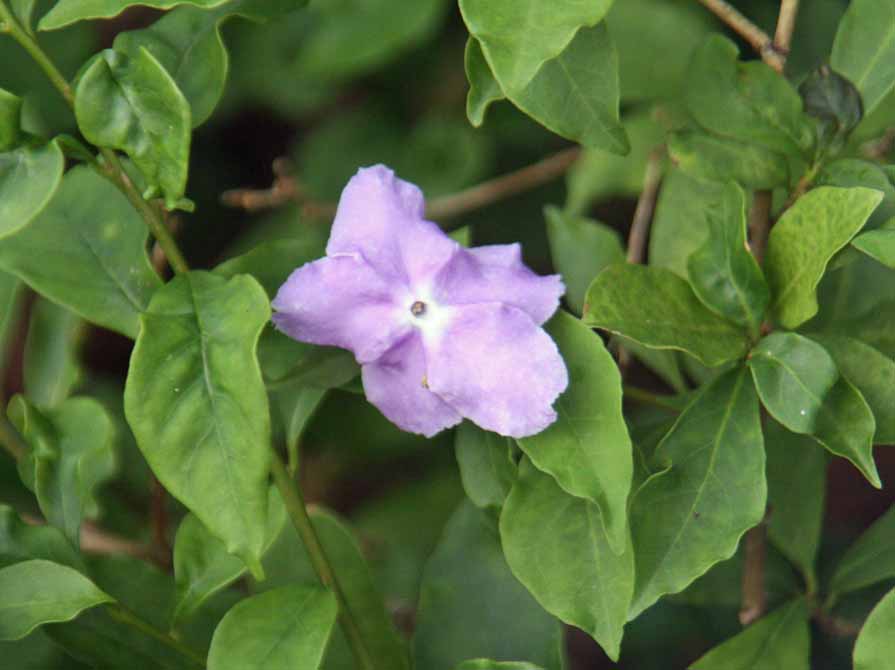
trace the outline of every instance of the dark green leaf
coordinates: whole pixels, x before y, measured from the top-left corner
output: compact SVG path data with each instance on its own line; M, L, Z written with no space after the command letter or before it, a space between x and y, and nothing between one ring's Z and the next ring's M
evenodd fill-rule
M125 391L125 413L142 452L164 487L182 502L226 545L227 550L240 556L254 574L261 574L260 558L265 535L270 426L267 397L255 353L258 338L270 315L268 298L257 281L243 274L227 280L202 271L177 277L157 292L141 320L141 330L132 356Z
M59 190L46 210L27 228L0 244L0 266L17 275L43 295L71 309L87 319L131 337L136 336L140 314L147 309L151 296L161 283L149 263L145 249L147 229L124 196L105 180L86 167L76 167L66 175Z
M454 670L542 670L542 668L526 662L500 662L487 659L472 659L459 664Z
M872 411L858 390L845 378L841 376L834 360L821 345L795 333L776 332L763 339L750 355L749 364L762 403L771 415L791 431L812 436L830 451L851 461L875 487L882 488L872 452L875 423Z
M687 282L667 270L628 264L618 264L607 268L595 279L588 291L584 319L586 324L626 336L646 346L658 349L677 349L691 354L707 365L714 367L743 356L748 348L748 338L745 331L707 309L699 300Z
M854 647L854 670L886 670L891 667L892 660L895 655L895 639L892 635L892 631L895 626L895 590L888 593L871 612L863 626Z
M513 458L512 443L510 439L481 429L469 422L465 422L457 428L455 435L455 451L464 488L468 497L477 507L484 508L492 507L498 509L502 507L516 477L516 464Z
M895 578L895 506L893 506L862 534L839 561L830 583L830 591L834 596L852 592L882 581Z
M814 189L800 198L783 215L770 232L765 268L772 295L772 307L780 324L793 330L818 312L816 291L828 263L835 253L841 250L862 227L883 198L880 192L862 187L840 188L824 186Z
M852 240L853 246L874 259L890 268L895 269L895 229L889 228L862 233Z
M500 531L507 562L515 575L545 608L562 620L589 633L614 661L618 658L623 631L634 590L634 555L626 533L622 552L613 551L599 508L586 500L568 495L553 479L525 461L520 466L520 473L501 514Z
M637 584L629 617L634 618L664 595L681 591L716 563L732 556L742 535L761 520L765 513L766 494L765 457L757 398L746 369L725 373L706 386L684 411L656 450L654 462L665 469L649 478L633 497L630 513L636 563Z
M869 114L895 85L895 35L891 28L895 20L895 2L891 0L853 0L840 23L833 46L830 62L833 69L845 76L861 93L865 113Z
M720 181L734 180L746 187L758 189L769 189L787 185L790 179L790 171L785 156L757 144L749 144L725 137L718 137L698 131L678 131L668 136L668 148L671 158L678 167L692 177Z
M21 128L20 123L22 103L22 99L5 90L0 89L0 152L6 152L15 147L19 142Z
M8 236L27 226L48 204L61 182L65 161L62 151L56 141L44 145L24 146L0 153L0 239ZM0 248L5 248L5 244L0 244Z
M43 31L59 29L75 22L89 19L112 18L131 6L138 5L161 9L168 9L183 4L189 4L208 9L223 4L229 0L59 0L55 5L39 22L38 29Z
M632 445L622 414L621 378L614 360L599 337L580 321L564 312L559 312L545 327L557 344L569 370L569 386L556 402L557 420L541 433L517 441L519 445L538 469L551 475L566 492L594 503L600 511L610 544L617 553L624 552L628 539L626 512L633 471Z
M0 605L0 640L14 640L23 638L38 626L48 623L68 621L76 617L82 611L114 600L98 588L88 579L72 568L45 560L36 559L22 562L0 569L0 590L3 594L3 601Z
M505 99L505 95L501 89L500 85L494 77L482 51L481 44L472 36L467 41L465 52L465 69L469 86L466 105L466 111L468 119L472 125L478 128L483 125L488 108L493 103Z
M87 140L98 146L121 150L128 154L142 173L149 185L144 198L161 193L169 210L177 207L185 192L188 168L191 133L191 116L189 104L174 80L150 51L141 47L132 57L110 49L102 51L81 74L75 92L75 112L79 127Z
M81 380L84 372L78 358L84 333L84 323L77 315L46 300L38 299L32 306L24 354L24 383L25 395L39 407L53 407L65 400Z
M819 138L822 144L838 148L863 118L863 108L860 94L851 82L826 66L822 66L807 77L798 88L805 107L805 113L818 120Z
M23 522L12 508L6 505L0 505L0 568L31 559L41 559L83 570L83 563L81 558L59 529L48 525L31 525Z

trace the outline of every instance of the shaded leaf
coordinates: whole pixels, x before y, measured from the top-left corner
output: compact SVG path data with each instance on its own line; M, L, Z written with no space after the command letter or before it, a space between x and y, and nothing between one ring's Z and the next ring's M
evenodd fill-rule
M864 624L856 641L854 649L854 670L886 670L891 667L892 660L895 655L895 639L892 635L892 631L895 626L895 590L888 593L871 612Z
M537 666L526 662L500 662L487 659L472 659L459 664L454 670L543 670Z
M830 59L833 69L845 76L860 91L865 113L870 114L895 84L895 33L890 29L895 21L895 2L891 0L853 0L839 23Z
M58 142L54 141L44 145L23 146L0 153L0 240L24 228L45 208L60 185L64 167L64 157Z
M0 152L6 152L15 147L19 142L21 132L20 121L21 117L22 99L15 95L3 89L0 89Z
M819 140L822 148L827 149L838 150L863 117L863 107L860 94L851 82L827 66L821 66L807 77L798 88L803 101L806 114L817 119Z
M852 592L882 581L895 578L895 505L870 526L852 545L838 563L830 583L830 591L834 596Z
M464 422L457 429L455 435L455 451L463 486L469 499L479 508L501 508L516 477L516 464L513 458L512 443L510 439L481 429L469 422Z
M59 529L48 525L32 525L24 522L10 506L0 503L0 568L31 559L42 559L83 571L84 567L81 558Z
M24 394L39 407L54 407L67 398L82 378L84 371L79 360L79 355L84 332L84 322L75 314L46 300L38 299L32 306L24 354Z

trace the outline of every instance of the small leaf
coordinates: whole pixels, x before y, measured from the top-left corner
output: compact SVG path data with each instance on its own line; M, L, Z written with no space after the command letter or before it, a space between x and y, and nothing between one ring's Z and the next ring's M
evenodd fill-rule
M849 548L845 554L839 561L830 583L830 592L835 596L856 591L879 582L895 578L895 506L891 506L889 510L873 523Z
M455 434L455 451L463 486L469 499L478 507L501 509L516 476L516 464L512 456L512 443L510 439L481 429L469 422L464 422L458 428Z
M0 152L6 152L15 147L19 142L21 131L20 121L21 117L22 99L3 89L0 89Z
M67 173L51 203L32 225L0 243L0 266L15 274L43 295L75 311L86 319L131 337L136 336L140 314L147 309L151 296L161 283L148 261L145 248L148 231L125 197L107 181L86 167L76 167ZM55 258L57 262L47 263L46 258Z
M75 93L75 112L79 127L87 140L98 146L121 150L130 156L150 185L145 197L161 192L169 209L175 209L184 194L186 186L192 125L189 104L173 79L150 51L141 47L135 55L129 56L110 49L105 50L93 59L80 76Z
M895 639L892 635L892 631L895 626L895 590L891 590L871 612L864 624L856 641L853 654L854 670L887 670L891 668L892 660L895 655Z
M265 537L270 426L267 397L255 353L257 340L270 315L268 299L258 282L243 274L227 280L205 272L194 272L176 277L156 293L141 320L141 330L133 352L125 390L125 413L143 454L165 488L187 506L226 545L227 550L240 556L254 574L261 575L259 560Z
M492 103L504 100L505 96L485 59L480 43L471 35L467 41L465 52L465 69L469 86L467 97L466 108L467 117L472 125L477 128L483 125L488 108Z
M763 339L750 355L749 364L762 403L771 415L791 431L812 436L830 451L851 461L877 489L881 485L872 452L875 423L872 411L858 390L841 375L832 357L821 345L795 333L776 332Z
M819 136L822 146L831 146L838 149L863 117L863 107L860 94L851 82L827 66L821 66L807 77L798 88L803 101L806 114L818 120Z
M587 290L590 284L600 271L611 264L625 261L625 254L618 233L608 226L584 217L568 214L553 206L548 206L545 210L547 225L547 232L554 268L562 275L566 288L565 298L574 313L581 315Z
M189 4L208 9L224 4L227 0L59 0L55 5L39 22L38 29L42 31L56 30L79 21L115 17L129 7L137 5L150 7L164 10L183 4Z
M265 592L242 601L226 614L216 630L208 657L208 670L317 670L320 666L338 614L338 604L334 594L318 587L296 584Z
M769 189L785 186L789 183L791 175L786 158L781 154L756 144L750 144L693 130L673 132L668 138L668 150L672 160L680 169L695 178L722 181L735 181L748 188Z
M0 240L26 227L48 204L61 183L65 160L63 154L57 142L54 141L44 145L24 146L0 153ZM0 244L0 248L6 245Z
M592 636L614 661L618 658L623 631L634 589L634 559L630 538L626 536L623 551L613 550L598 507L586 500L568 495L553 479L525 461L520 466L520 474L501 513L500 532L507 561L514 574L546 609L567 623L582 629Z
M79 360L80 349L84 333L84 323L76 314L44 299L38 299L32 307L24 353L24 383L25 395L38 406L47 408L57 406L70 395L83 376L84 371Z
M884 229L874 230L860 234L852 240L852 246L869 256L880 263L890 268L895 269L895 229L888 228Z
M842 249L863 226L882 199L881 192L861 187L847 188L819 187L802 196L783 215L771 231L768 242L765 270L772 295L772 307L780 324L789 329L794 329L816 314L818 310L816 291L828 263L835 253Z
M758 668L780 670L811 670L811 636L809 626L809 613L804 599L797 599L764 616L741 632L710 651L690 666L690 670L752 670Z
M873 111L895 84L895 34L890 29L895 19L895 0L853 0L839 23L830 59L832 68L847 78L861 93L865 114Z
M36 559L22 562L0 569L0 590L3 594L3 601L0 605L0 640L15 640L23 638L41 624L68 621L76 617L82 611L104 603L115 602L112 598L100 590L88 579L72 568L45 560Z
M556 402L557 420L541 433L517 441L519 445L536 467L554 477L561 488L572 495L593 502L600 511L610 544L617 553L624 552L628 539L626 511L633 473L632 445L622 413L622 397L621 378L614 360L599 337L580 321L561 311L545 326L556 343L569 371L569 386Z
M60 530L50 525L33 525L23 522L12 507L0 503L0 568L31 559L42 559L74 568L83 571L83 561Z
M653 458L655 465L667 467L648 479L632 499L630 514L636 564L637 583L629 617L633 619L664 595L681 591L715 564L732 556L745 532L760 522L765 513L766 494L765 457L757 397L745 369L728 371L706 386L685 410L659 445Z
M677 349L691 354L707 365L715 367L743 356L748 348L748 337L744 331L709 310L700 302L687 282L667 270L628 264L618 264L605 269L594 281L588 291L583 320L587 325L604 329L630 338L648 347L659 349Z

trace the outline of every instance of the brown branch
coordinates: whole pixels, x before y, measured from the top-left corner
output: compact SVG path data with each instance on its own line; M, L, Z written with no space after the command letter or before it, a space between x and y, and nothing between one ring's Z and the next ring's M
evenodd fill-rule
M167 491L153 474L151 478L152 484L150 511L150 518L155 554L167 567L171 562L171 548L168 537L169 520L167 506Z
M755 191L752 206L749 213L749 227L750 239L749 243L750 249L759 264L763 263L771 226L772 193L767 190Z
M103 529L91 522L85 521L81 523L80 534L80 548L86 553L98 555L128 555L143 560L156 560L151 546L118 536ZM36 526L46 525L46 521L39 517L27 514L21 514L22 520L29 525Z
M855 637L860 633L862 626L856 623L842 619L826 611L819 607L813 611L812 616L820 628L829 635L835 637Z
M790 52L791 42L794 30L799 7L799 0L781 0L781 6L778 17L774 40L774 50L782 57L783 62L779 71L782 72L782 68Z
M628 239L627 254L627 262L635 264L640 264L644 262L646 255L646 246L661 183L662 175L662 164L665 152L664 147L660 147L653 150L650 155L646 167L642 191L638 199Z
M724 0L698 0L737 33L746 40L761 57L764 62L781 74L785 64L785 54L780 52L770 36L742 14L734 7ZM798 4L790 0L784 0L784 6L788 4ZM788 49L788 38L786 41Z
M747 626L761 617L765 613L767 602L767 596L765 588L765 562L767 538L767 529L763 520L759 525L749 530L745 536L745 547L744 568L742 580L742 599L739 620L743 626Z

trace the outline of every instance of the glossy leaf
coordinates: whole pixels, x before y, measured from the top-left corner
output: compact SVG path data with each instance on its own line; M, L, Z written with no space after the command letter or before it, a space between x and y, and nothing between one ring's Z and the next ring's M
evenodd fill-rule
M79 127L85 138L96 146L122 150L131 158L148 182L147 198L161 193L168 208L175 209L184 194L186 186L192 125L189 104L172 77L149 50L141 48L132 57L110 49L104 50L81 72L75 92L75 112Z
M895 229L881 229L863 233L859 235L852 240L852 245L859 250L884 265L895 270Z
M707 365L714 367L745 355L749 339L744 331L712 312L701 303L687 282L667 270L628 264L618 264L605 269L594 281L588 291L583 320L587 325L604 329L630 338L648 347L659 349L677 349L691 354Z
M718 207L708 213L709 234L705 243L690 256L688 262L688 274L693 291L708 308L737 324L749 328L752 333L757 334L770 298L769 291L761 270L748 248L746 238L746 201L745 194L740 187L730 182L725 188Z
M664 595L681 591L716 563L733 556L742 535L764 517L766 500L765 457L757 398L747 372L741 369L727 372L705 387L685 410L657 448L652 462L664 469L648 479L632 499L630 514L636 564L637 583L629 617L633 619Z
M749 364L762 403L772 416L793 432L810 435L833 453L851 461L875 487L880 488L881 484L872 453L875 424L872 412L861 394L846 378L842 377L832 357L821 345L799 334L778 332L763 339L750 355Z
M561 311L547 324L546 329L556 343L569 371L569 386L556 402L557 420L541 433L518 440L518 444L537 468L553 476L562 489L574 496L590 501L599 508L610 544L617 553L624 552L628 539L626 511L633 470L632 444L622 414L622 397L621 378L615 362L600 338L579 320Z
M751 670L755 668L770 670L811 670L811 645L808 608L802 598L780 607L752 624L743 631L710 651L690 666L691 670Z
M884 597L871 612L864 624L856 641L853 654L854 662L854 670L886 670L891 666L892 660L895 655L895 639L892 635L892 631L895 626L895 589Z
M208 658L208 670L315 670L319 668L338 614L338 604L334 594L319 587L297 584L268 591L242 601L227 613L215 632Z
M141 330L132 356L125 392L125 413L142 452L164 487L182 502L226 545L227 550L240 556L254 574L260 575L260 555L264 543L269 462L269 412L267 398L255 353L258 336L271 315L267 296L257 282L244 274L227 280L202 271L178 276L157 292L141 320Z
M561 274L566 287L565 298L574 313L582 314L586 293L590 284L600 271L611 264L624 261L625 255L619 235L615 230L601 223L579 216L568 214L553 206L548 206L545 210L547 225L547 232L554 268Z
M513 573L546 609L565 622L580 628L592 636L614 661L618 658L623 631L634 590L634 555L627 534L622 552L613 549L598 507L586 500L571 496L561 489L552 478L525 461L520 465L520 475L508 498L500 518L500 534L507 561Z
M488 515L465 501L453 515L439 544L428 563L423 578L413 645L415 667L430 670L454 670L457 664L471 658L490 658L498 660L524 659L546 670L563 669L563 636L560 624L541 607L511 573L503 554L497 528Z
M511 439L481 429L469 422L464 422L457 429L455 435L455 451L463 486L469 499L479 508L501 508L516 477L516 464L513 458Z
M464 60L467 79L469 83L469 90L467 96L466 111L469 122L476 128L481 127L484 123L487 110L491 104L505 99L505 95L485 59L480 42L471 35L466 44Z
M79 360L79 355L84 333L84 323L77 315L46 300L38 299L32 306L24 354L24 389L26 397L40 407L52 407L58 405L70 395L83 376L84 371Z
M83 563L81 558L60 530L50 525L33 525L23 522L12 507L0 503L0 568L31 559L42 559L83 571Z
M849 6L839 25L830 59L833 69L847 77L861 93L865 114L873 111L895 84L895 34L890 30L895 18L895 2L891 0L854 0Z
M68 172L51 203L32 225L0 244L0 266L15 274L43 295L76 312L86 319L131 337L136 336L140 314L147 309L151 295L162 284L148 262L145 249L147 234L146 227L123 195L108 182L88 168L77 167Z
M787 185L791 176L786 157L762 146L692 130L673 132L668 138L668 150L672 160L683 171L694 178L721 181L735 181L748 188L769 189Z
M890 507L888 511L879 518L854 543L839 561L830 583L830 590L835 596L855 591L882 581L895 578L895 507Z
M0 153L0 240L26 227L45 208L60 185L65 162L63 154L57 142L54 141L44 145L24 146Z
M82 611L114 600L81 574L72 568L45 560L36 559L22 562L0 569L0 590L3 594L3 601L0 605L0 640L14 640L23 638L38 626L48 623L72 620Z
M882 199L882 194L877 191L859 187L851 188L819 187L799 198L783 215L772 229L769 237L765 265L765 270L772 295L772 308L779 323L788 329L794 329L816 314L818 310L816 291L830 259L849 242L865 223Z
M150 7L158 9L168 9L183 4L190 4L207 9L223 4L229 0L59 0L55 5L39 22L38 29L43 31L59 29L78 21L114 17L129 7L137 5Z

